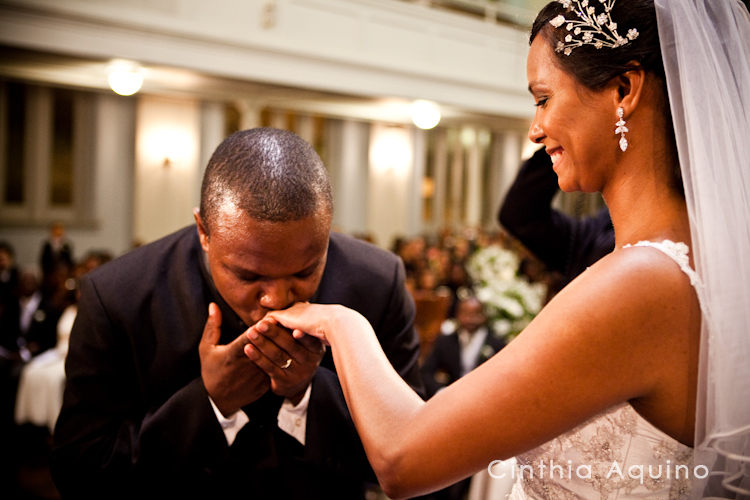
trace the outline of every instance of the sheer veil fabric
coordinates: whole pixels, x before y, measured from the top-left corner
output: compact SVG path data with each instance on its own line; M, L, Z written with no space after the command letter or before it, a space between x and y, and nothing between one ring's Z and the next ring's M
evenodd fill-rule
M703 284L697 287L703 315L695 445L696 464L704 464L712 470L708 477L695 479L693 493L695 498L750 498L750 15L739 0L655 0L660 40L689 215L695 266Z

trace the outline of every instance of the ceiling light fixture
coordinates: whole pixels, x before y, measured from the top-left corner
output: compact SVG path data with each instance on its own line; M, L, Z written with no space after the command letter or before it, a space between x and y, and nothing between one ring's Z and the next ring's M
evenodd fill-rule
M441 116L440 110L437 104L431 101L423 100L415 100L411 106L411 117L414 124L421 129L429 130L435 127L440 122Z
M140 90L144 80L142 67L135 62L122 60L113 60L109 67L108 81L111 88L115 93L124 96L129 96L134 94Z

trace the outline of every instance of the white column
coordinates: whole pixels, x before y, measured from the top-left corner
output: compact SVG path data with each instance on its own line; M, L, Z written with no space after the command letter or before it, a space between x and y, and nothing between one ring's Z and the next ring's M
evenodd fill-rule
M296 120L295 132L304 140L310 144L314 146L314 120L312 116L306 115L297 115Z
M413 135L409 129L378 124L373 124L371 128L369 181L368 188L368 227L373 233L378 244L386 248L392 244L394 237L407 235L410 229L408 220L409 208L408 199L412 192L410 189L413 166Z
M328 142L328 160L327 165L330 175L334 198L334 214L333 223L334 229L349 234L367 231L368 174L369 124L350 120L330 120L326 121L326 126Z
M275 110L270 110L269 115L270 123L270 127L286 130L290 127L288 127L287 115L285 111Z
M107 250L117 256L132 248L134 236L134 198L136 105L134 99L126 99L113 94L99 94L94 97L94 116L93 159L96 170L94 177L95 206L94 213L98 224L96 231L71 231L71 236L77 244L75 250L77 255L89 248L98 248Z
M262 107L259 102L252 100L238 100L235 104L240 114L239 126L240 130L244 130L259 127L261 124L261 119L260 114Z
M450 170L450 195L448 204L450 208L450 217L449 224L452 229L458 229L462 224L462 201L464 189L463 190L464 151L459 132L457 131L452 131L450 145L453 152Z
M481 159L481 155L478 132L475 128L466 128L463 133L464 145L467 151L466 158L466 189L464 193L465 216L464 221L465 225L469 227L478 227L481 222L482 203L483 197L481 182L482 178Z
M498 224L497 219L497 214L505 195L504 186L507 191L506 180L507 176L503 173L503 135L493 132L489 147L489 166L488 175L486 180L487 186L486 192L487 200L484 224L485 228L496 228Z
M198 174L196 178L196 185L193 190L193 205L198 207L200 199L200 189L204 172L210 158L216 148L225 137L225 132L224 128L225 120L225 110L223 104L216 102L202 102L200 109L200 134L199 155Z
M501 200L504 198L518 171L522 160L522 143L524 139L524 133L517 131L507 131L502 136L502 170L501 181L498 190Z
M414 236L420 234L423 228L422 209L423 205L422 192L423 183L426 167L427 145L426 131L415 127L412 129L413 163L411 171L407 178L406 218L407 222L406 228L407 236Z
M439 231L446 225L445 216L447 185L447 158L448 152L447 147L446 130L441 128L434 131L435 137L433 156L434 166L434 189L432 230Z

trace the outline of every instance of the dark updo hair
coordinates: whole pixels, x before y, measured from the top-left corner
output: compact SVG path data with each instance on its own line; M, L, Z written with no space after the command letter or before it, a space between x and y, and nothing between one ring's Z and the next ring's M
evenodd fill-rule
M624 45L614 48L597 48L591 44L585 44L572 50L569 55L554 50L570 32L563 25L556 29L549 21L561 15L567 19L578 19L577 15L557 1L550 2L540 11L534 22L530 33L529 44L540 34L554 51L556 64L584 87L594 91L601 90L614 78L639 66L648 73L657 78L663 94L662 111L665 115L669 138L668 146L674 158L678 158L668 98L668 93L658 31L656 12L653 0L621 0L615 3L610 13L612 19L618 26L618 32L622 35L632 28L638 29L638 37ZM675 167L672 172L672 185L677 192L684 193L679 163L675 161ZM604 8L595 0L590 1L600 14Z
M588 44L573 49L569 56L561 52L555 52L556 61L561 68L573 76L583 85L592 90L601 90L612 78L631 70L637 62L644 70L653 74L664 82L665 78L658 33L656 15L653 0L620 0L614 4L611 14L612 19L618 26L618 32L622 35L632 28L637 29L639 34L637 38L620 47L597 49L594 45ZM564 25L557 29L549 22L560 14L567 19L578 19L577 15L555 0L546 5L539 13L533 24L529 41L530 45L539 34L550 44L552 50L569 34ZM603 7L595 0L590 0L597 8L597 13L603 12Z
M292 132L273 128L255 128L236 132L225 139L216 149L209 161L202 182L200 210L207 231L209 231L224 202L229 199L241 210L255 220L277 222L295 221L314 215L331 215L333 208L331 188L327 172L322 161L311 145Z

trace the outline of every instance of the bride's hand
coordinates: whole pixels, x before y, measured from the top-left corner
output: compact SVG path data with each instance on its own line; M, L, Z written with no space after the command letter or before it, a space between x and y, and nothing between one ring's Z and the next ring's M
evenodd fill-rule
M270 312L254 326L262 331L269 324L279 324L288 329L292 330L295 339L301 339L305 334L318 338L325 344L330 345L329 334L333 319L344 311L350 311L340 306L304 303L298 303L287 309Z

